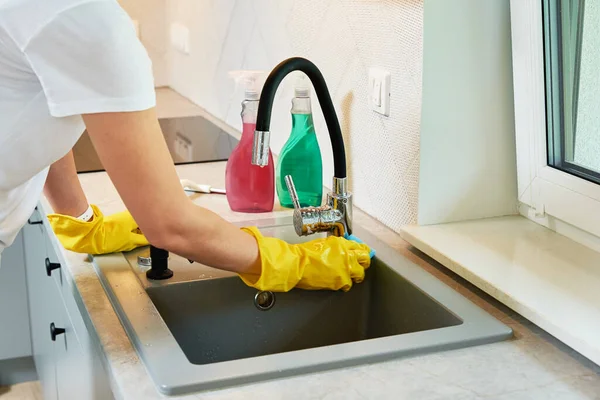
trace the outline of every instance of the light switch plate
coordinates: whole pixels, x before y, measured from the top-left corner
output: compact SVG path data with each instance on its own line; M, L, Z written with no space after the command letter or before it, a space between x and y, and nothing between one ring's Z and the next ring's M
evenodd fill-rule
M391 75L389 71L379 68L370 68L369 73L369 100L372 110L383 115L388 116L390 115Z

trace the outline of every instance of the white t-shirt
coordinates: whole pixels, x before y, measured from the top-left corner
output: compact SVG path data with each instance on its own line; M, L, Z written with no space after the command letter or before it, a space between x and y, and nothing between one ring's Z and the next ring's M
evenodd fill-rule
M137 38L132 21L116 0L0 0L0 251L11 243L32 212L41 195L50 165L65 155L73 146L84 131L81 114L104 112L120 112L145 110L155 106L155 96L151 62L144 48Z

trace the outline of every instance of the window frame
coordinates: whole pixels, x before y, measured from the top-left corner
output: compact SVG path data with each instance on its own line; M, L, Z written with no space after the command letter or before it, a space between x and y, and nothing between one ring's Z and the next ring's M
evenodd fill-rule
M529 208L523 214L533 220L548 215L567 223L596 236L600 236L600 185L557 169L548 164L545 72L544 43L544 16L542 10L544 0L511 0L511 19L513 62L517 164L518 200Z

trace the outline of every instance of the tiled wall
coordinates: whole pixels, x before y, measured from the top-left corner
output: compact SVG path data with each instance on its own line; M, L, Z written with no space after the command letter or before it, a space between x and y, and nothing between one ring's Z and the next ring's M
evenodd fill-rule
M168 0L167 20L187 25L191 32L191 53L187 55L168 49L168 80L171 87L233 126L240 127L239 111L242 93L228 76L228 71L242 69L269 70L282 60L291 56L303 56L313 61L323 72L334 100L345 138L351 187L356 205L397 231L403 224L416 222L419 157L419 133L421 104L423 0L191 0ZM369 67L383 67L392 73L391 116L385 117L370 111L367 92ZM272 122L272 148L277 154L289 134L291 124L289 112L293 80L289 78L279 91ZM314 99L316 127L324 159L324 182L330 182L333 171L331 149L324 121Z

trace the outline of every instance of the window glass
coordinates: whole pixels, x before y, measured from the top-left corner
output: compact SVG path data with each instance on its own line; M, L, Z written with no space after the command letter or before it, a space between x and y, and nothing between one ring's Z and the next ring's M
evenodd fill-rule
M544 0L544 20L545 58L548 140L548 165L595 182L600 183L600 0Z

